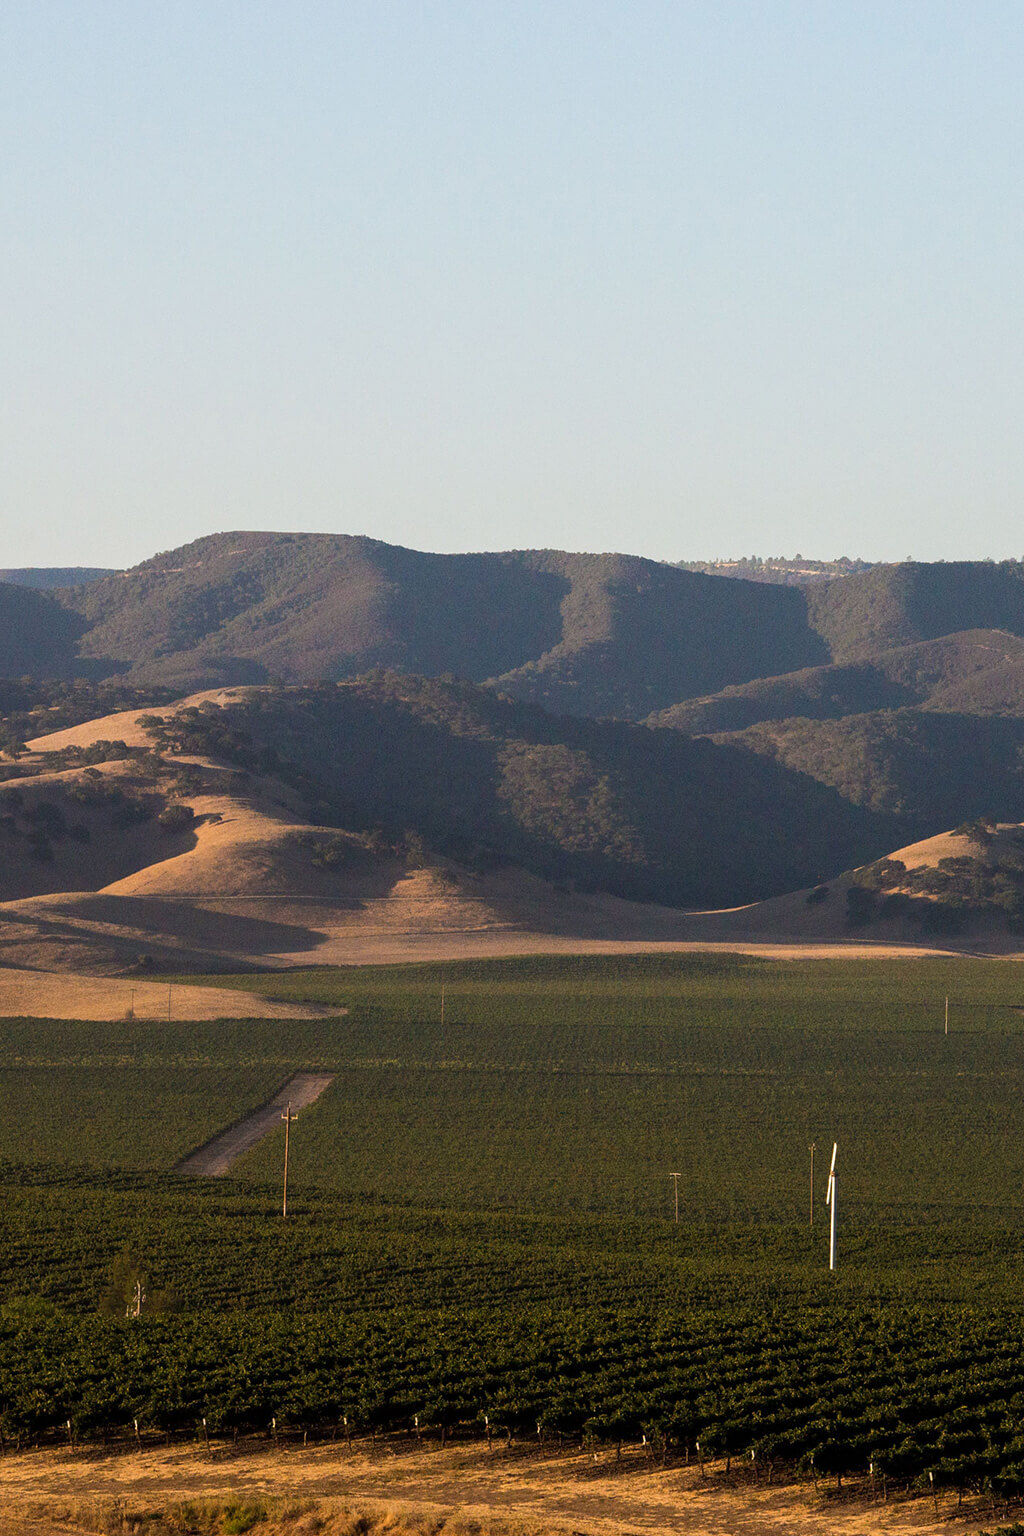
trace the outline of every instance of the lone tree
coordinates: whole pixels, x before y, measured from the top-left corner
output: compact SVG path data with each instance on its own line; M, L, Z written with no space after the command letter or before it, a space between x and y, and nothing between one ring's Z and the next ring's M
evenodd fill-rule
M147 1265L136 1252L125 1246L116 1256L111 1264L108 1280L99 1299L98 1311L106 1317L136 1319L143 1316L173 1313L181 1310L180 1298L172 1290L151 1288Z

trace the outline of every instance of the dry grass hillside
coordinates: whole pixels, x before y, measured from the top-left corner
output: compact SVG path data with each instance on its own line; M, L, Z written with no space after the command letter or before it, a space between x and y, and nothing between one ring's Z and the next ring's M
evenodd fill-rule
M33 740L15 778L0 787L0 828L5 855L0 920L0 964L18 967L147 977L150 973L411 958L434 952L469 955L506 949L678 940L686 920L681 913L600 896L571 896L532 876L506 869L478 876L444 859L426 858L413 864L371 838L308 824L294 793L273 778L240 772L205 757L153 755L136 710ZM118 741L116 759L64 766L70 755L91 755ZM214 690L186 702L217 702L228 696ZM182 825L161 826L178 807Z
M244 772L209 758L154 753L140 719L146 711L130 711L34 740L0 790L0 832L4 854L0 916L0 958L13 1011L49 1011L26 1006L24 975L31 972L121 978L120 986L149 983L168 973L483 956L515 953L716 946L791 953L920 952L925 949L976 947L979 942L926 936L910 922L887 923L863 932L850 928L846 895L852 875L834 880L825 894L804 891L731 911L698 913L561 890L544 880L507 867L477 874L439 856L402 857L373 837L309 824L295 792L272 777ZM951 834L899 854L922 864L945 856L965 841ZM1016 952L1021 941L994 930L981 938L993 951ZM185 702L223 703L231 695L214 691ZM107 1008L102 992L81 1007Z

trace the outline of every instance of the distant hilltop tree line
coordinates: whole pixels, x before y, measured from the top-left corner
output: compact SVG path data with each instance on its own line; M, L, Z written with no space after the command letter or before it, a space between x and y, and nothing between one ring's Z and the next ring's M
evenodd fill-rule
M775 585L804 586L823 581L866 572L879 563L845 556L830 561L812 560L798 553L793 556L742 557L738 559L703 561L684 561L674 562L676 568L687 571L735 578Z

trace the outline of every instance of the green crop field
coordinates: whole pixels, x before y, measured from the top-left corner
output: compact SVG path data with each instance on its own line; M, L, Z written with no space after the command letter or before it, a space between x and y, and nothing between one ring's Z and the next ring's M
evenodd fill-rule
M351 1013L323 1028L318 1061L339 1075L294 1140L296 1179L336 1192L447 1206L664 1217L670 1203L669 1171L679 1171L681 1210L686 1219L797 1219L808 1206L809 1142L826 1156L834 1139L841 1141L844 1214L858 1228L897 1215L927 1221L980 1207L1016 1211L1024 1184L1024 972L1013 963L958 961L773 962L674 956L515 961L239 979L266 996L344 1004ZM238 1167L240 1177L270 1179L281 1154L271 1139ZM943 1034L948 993L951 1034Z
M972 960L771 962L729 956L518 960L219 978L257 993L348 1009L313 1020L113 1025L9 1020L0 1029L0 1429L17 1437L71 1416L82 1433L140 1416L149 1424L326 1423L345 1413L357 1427L470 1423L487 1413L520 1430L538 1421L605 1439L648 1432L678 1447L703 1445L841 1473L874 1463L908 1482L930 1471L952 1486L1024 1490L1024 1365L1019 1300L1024 1259L1024 970L1009 962ZM222 1180L190 1182L170 1172L179 1156L309 1066L336 1072L335 1083L293 1128L291 1216L278 1214L282 1137L274 1133ZM132 1323L96 1314L116 1258L128 1251L170 1310ZM840 1271L829 1275L823 1193L831 1140L840 1141ZM816 1224L808 1224L809 1142L818 1143ZM673 1222L671 1171L680 1172L680 1223Z
M0 1018L0 1157L17 1161L166 1170L197 1145L242 1114L265 1101L289 1074L294 1051L311 1048L299 1032L279 1052L272 1034L255 1040L247 1021L170 1025L139 1021L110 1023Z

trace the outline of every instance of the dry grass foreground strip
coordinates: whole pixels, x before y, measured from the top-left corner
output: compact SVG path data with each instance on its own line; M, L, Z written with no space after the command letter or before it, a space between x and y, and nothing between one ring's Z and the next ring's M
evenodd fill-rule
M0 967L0 1016L110 1021L133 1015L136 1019L169 1020L176 1022L231 1018L309 1018L344 1013L345 1009L282 1003L243 991L213 986L170 986L161 982L98 977L87 977Z
M237 1160L266 1136L279 1129L283 1115L289 1106L296 1112L314 1103L335 1078L333 1074L301 1072L296 1074L265 1104L218 1134L179 1163L176 1168L177 1173L195 1176L223 1176Z
M591 1536L873 1536L960 1536L1002 1523L989 1503L957 1516L955 1499L900 1498L881 1503L863 1488L830 1500L804 1485L761 1486L713 1468L703 1480L695 1468L659 1468L632 1454L616 1465L613 1452L558 1454L525 1448L509 1456L472 1447L435 1450L329 1446L234 1453L229 1445L206 1450L202 1444L118 1455L34 1453L7 1456L0 1466L0 1536L73 1536L88 1531L114 1536L133 1531L150 1536L205 1536L249 1530L261 1536L512 1536L554 1532Z

